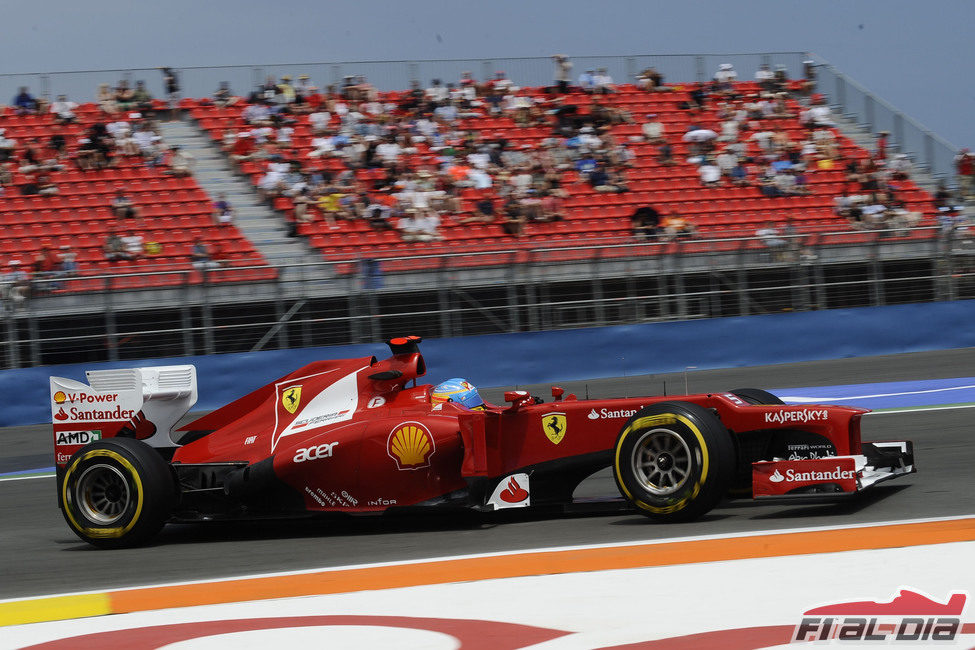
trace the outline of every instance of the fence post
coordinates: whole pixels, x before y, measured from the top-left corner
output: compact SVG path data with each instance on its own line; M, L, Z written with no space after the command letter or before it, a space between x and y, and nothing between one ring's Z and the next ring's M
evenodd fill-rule
M845 79L837 73L834 69L830 68L830 71L834 76L836 84L836 98L840 108L841 114L846 115L849 113L846 100L846 88Z
M873 97L870 95L864 95L864 112L865 126L872 136L874 131L875 117L875 110Z
M705 58L700 55L694 56L696 81L701 82L707 81L707 76Z
M934 140L930 131L923 132L924 154L925 165L928 172L936 176L938 172L935 165L934 150Z
M9 313L4 317L7 332L8 358L8 368L18 368L20 364L18 333L18 328L14 316Z
M893 136L895 144L899 153L903 153L905 151L904 126L903 114L896 112L893 117Z
M28 329L30 337L29 341L30 353L31 357L30 362L31 366L37 366L41 365L40 341L40 334L37 320L33 312L28 313Z
M517 288L515 284L517 263L516 263L517 253L512 252L507 267L507 278L506 287L508 304L509 320L509 332L517 332L521 330L521 322Z
M591 282L591 289L594 306L594 316L597 322L602 325L606 323L606 319L603 290L602 282L599 276L599 264L602 253L602 249L596 249L592 259Z

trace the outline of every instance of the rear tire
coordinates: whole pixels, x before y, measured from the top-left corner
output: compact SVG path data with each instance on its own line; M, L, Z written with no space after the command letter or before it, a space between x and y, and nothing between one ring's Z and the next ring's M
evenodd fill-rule
M728 391L752 405L784 405L783 401L772 393L761 389L749 388L742 388Z
M72 456L63 473L60 486L63 514L70 528L84 541L102 548L120 548L136 546L144 543L157 534L171 514L176 502L176 484L168 464L155 449L138 440L123 438L110 438L87 445Z
M735 450L730 434L712 412L695 404L680 402L661 402L642 409L628 420L617 438L613 462L614 476L621 494L635 506L641 514L660 521L675 522L697 519L712 509L728 491L734 474Z

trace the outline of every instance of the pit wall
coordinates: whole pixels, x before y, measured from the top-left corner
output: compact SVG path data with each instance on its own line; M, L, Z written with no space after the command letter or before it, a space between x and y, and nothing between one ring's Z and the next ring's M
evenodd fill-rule
M689 365L701 370L924 351L975 346L975 301L962 301L658 323L543 332L515 333L429 340L420 345L429 371L427 379L431 384L450 377L464 377L481 387L542 383L683 371ZM0 371L0 394L5 399L0 414L0 427L50 422L48 377L52 375L84 380L84 370L191 363L197 367L201 397L194 410L214 409L313 360L388 355L388 348L381 343L130 361L58 365Z

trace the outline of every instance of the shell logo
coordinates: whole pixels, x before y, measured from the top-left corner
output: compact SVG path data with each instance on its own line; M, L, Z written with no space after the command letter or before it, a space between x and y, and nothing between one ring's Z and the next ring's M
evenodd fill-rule
M62 391L58 391L53 395L53 399L56 404L63 404L67 398L66 394Z
M417 422L407 422L399 425L392 430L387 442L387 454L396 461L398 470L414 470L430 466L430 459L435 451L435 443L432 435L425 426Z

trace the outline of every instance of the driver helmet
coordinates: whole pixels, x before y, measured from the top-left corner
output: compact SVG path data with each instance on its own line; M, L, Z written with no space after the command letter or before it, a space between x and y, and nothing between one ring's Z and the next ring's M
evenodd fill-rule
M435 405L450 401L470 409L482 409L484 404L475 386L465 379L461 378L453 378L442 382L434 387L431 393L431 402Z

